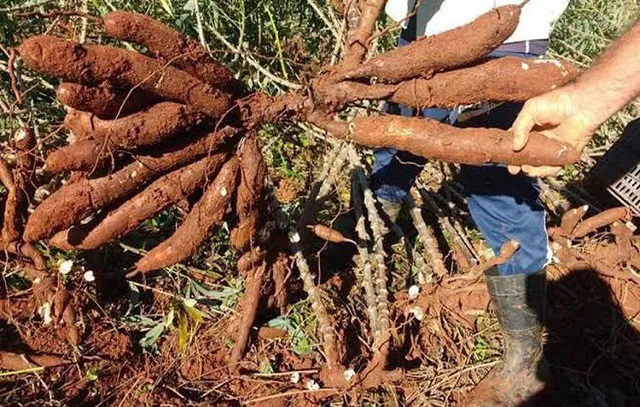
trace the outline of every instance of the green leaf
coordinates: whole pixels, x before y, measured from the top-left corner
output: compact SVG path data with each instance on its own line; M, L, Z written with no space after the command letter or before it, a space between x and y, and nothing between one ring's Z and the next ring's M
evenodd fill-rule
M170 328L173 326L174 316L175 318L175 313L173 309L171 309L168 314L164 325L165 325L165 328Z
M203 314L199 310L192 306L188 305L183 302L183 307L188 316L197 324L203 323L204 319Z
M189 337L188 328L188 315L181 313L179 318L178 329L179 337L178 335L179 343L179 348L180 352L184 351L188 342Z
M92 368L88 370L87 370L85 374L85 378L88 383L92 383L98 380L99 376L99 369L97 368Z
M259 372L262 374L266 375L270 375L274 373L274 369L273 368L268 360L262 360L259 367Z
M196 1L198 0L188 0L183 7L183 10L191 12L194 12L196 9Z
M170 1L168 0L160 0L160 3L163 9L172 17L174 16L174 12L173 7Z
M144 349L152 349L156 347L156 343L163 333L165 329L165 325L164 321L158 324L147 332L143 338L139 342L140 346Z

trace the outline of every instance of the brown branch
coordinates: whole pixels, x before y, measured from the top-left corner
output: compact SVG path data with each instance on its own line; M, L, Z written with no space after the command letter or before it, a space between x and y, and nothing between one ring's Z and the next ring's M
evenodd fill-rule
M375 27L376 22L379 16L382 12L387 0L366 0L361 10L360 21L358 26L349 38L341 69L352 69L362 62L368 50L369 40Z
M102 25L103 21L100 17L87 13L75 11L59 10L56 10L45 13L39 12L36 11L30 12L12 13L13 18L14 17L26 19L27 18L46 18L69 17L79 17L84 18L96 24Z
M432 228L426 224L422 215L422 208L415 203L419 198L419 193L413 188L406 198L405 197L410 209L410 214L423 244L425 254L436 276L440 278L447 274L447 270L434 233L433 228Z
M17 84L17 78L15 72L14 64L17 54L16 50L13 48L11 48L9 58L7 65L7 72L10 76L11 88L15 96L17 105L23 105L23 99L20 91Z
M418 12L424 0L417 0L414 6L412 11L406 16L402 19L389 26L378 33L373 35L369 38L368 43L370 44L377 39L382 37L388 33L400 27L404 23L414 17Z

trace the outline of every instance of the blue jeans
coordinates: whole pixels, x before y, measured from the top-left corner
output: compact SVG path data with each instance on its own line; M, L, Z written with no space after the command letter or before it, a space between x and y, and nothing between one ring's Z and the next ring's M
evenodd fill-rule
M536 180L523 175L513 176L509 174L505 166L495 165L472 166L462 165L460 173L460 180L464 187L468 205L471 216L493 250L498 253L502 245L508 241L514 239L521 243L520 248L508 262L498 267L500 275L508 275L534 273L542 269L548 262L548 240L546 228L546 213L539 199L539 189ZM393 202L401 202L422 170L426 160L410 153L393 149L375 149L372 182L376 193L380 198ZM521 109L521 104L505 103L483 114L462 123L455 123L456 127L489 127L509 129ZM426 117L440 121L451 121L452 111L445 109L427 109L422 113ZM402 115L411 115L411 110L398 106ZM493 53L496 58L505 54Z

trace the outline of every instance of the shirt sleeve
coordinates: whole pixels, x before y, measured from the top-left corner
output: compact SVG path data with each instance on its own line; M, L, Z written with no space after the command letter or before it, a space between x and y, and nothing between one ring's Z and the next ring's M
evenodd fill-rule
M413 9L416 3L416 0L388 0L385 9L385 13L394 21L398 22L405 18ZM403 28L406 28L407 21L403 23Z

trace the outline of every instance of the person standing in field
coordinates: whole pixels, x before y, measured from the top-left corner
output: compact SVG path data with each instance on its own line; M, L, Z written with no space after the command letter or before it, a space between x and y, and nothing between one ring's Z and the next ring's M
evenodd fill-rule
M544 206L540 202L537 180L522 173L513 176L505 166L496 165L462 166L460 173L471 216L496 254L504 244L512 240L520 242L520 248L508 262L486 273L487 286L496 309L505 340L504 362L489 373L468 397L468 405L518 405L542 389L543 383L538 370L542 363L542 321L544 313L546 278L545 268L550 258ZM523 2L503 0L423 0L417 12L406 22L401 34L398 46L404 46L422 35L435 35L464 25L496 7ZM523 7L519 24L511 37L489 55L492 59L511 55L526 58L538 58L546 53L550 34L554 24L568 6L569 0L531 0ZM374 154L372 182L383 209L394 222L400 211L403 200L425 164L425 160L409 153L392 149L377 149ZM501 103L454 109L427 109L417 112L403 106L388 106L389 111L411 116L417 115L463 127L489 127L510 129L523 104ZM414 9L416 0L388 0L385 11L394 21L403 21Z

